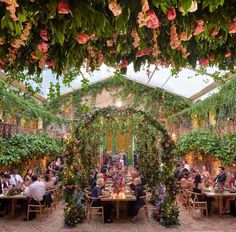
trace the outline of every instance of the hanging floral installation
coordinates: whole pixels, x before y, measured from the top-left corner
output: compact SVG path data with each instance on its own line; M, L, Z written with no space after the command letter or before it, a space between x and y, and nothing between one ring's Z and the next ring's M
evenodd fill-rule
M13 70L26 71L30 74L40 74L43 69L48 68L58 75L66 74L72 69L80 70L81 66L91 70L97 69L104 63L109 66L124 70L132 62L135 70L139 70L142 65L147 63L166 67L171 66L178 69L189 66L194 67L198 64L204 67L208 65L216 65L223 69L233 69L236 61L236 46L235 42L236 26L236 6L234 0L216 0L212 1L204 0L168 0L164 1L152 0L139 0L135 1L119 0L96 0L92 1L74 0L0 0L0 69L10 74Z

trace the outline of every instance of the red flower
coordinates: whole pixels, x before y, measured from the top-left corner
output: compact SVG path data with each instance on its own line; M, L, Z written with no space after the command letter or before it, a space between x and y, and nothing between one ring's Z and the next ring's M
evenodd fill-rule
M140 50L136 52L136 57L140 57L148 55L152 52L151 51L150 49L143 49L145 50Z
M170 8L167 13L167 19L171 21L172 19L173 21L176 17L176 12L174 8Z
M58 3L58 13L61 14L68 14L70 10L69 7L68 0L60 0Z
M212 36L216 36L219 32L218 30L213 27L210 31L210 33Z
M231 22L229 26L229 33L236 33L236 21L232 22Z
M225 58L231 57L232 55L232 54L231 50L229 50L225 53L224 57L225 55Z
M83 44L87 43L87 42L90 38L90 36L84 33L79 33L76 38L76 40L79 44Z
M204 30L204 21L202 20L198 20L197 23L197 27L194 29L193 34L193 35L197 35L201 34Z
M150 10L147 11L147 21L146 26L151 29L154 29L160 27L160 22L156 15L154 11L150 9Z
M205 58L203 58L199 60L199 65L204 66L208 65L209 64L209 60Z
M42 42L37 45L37 49L43 53L47 53L49 48L49 44L44 42Z
M40 36L44 41L48 41L48 34L46 29L40 29Z
M120 68L126 68L128 65L129 64L127 60L122 60L120 64L117 66Z

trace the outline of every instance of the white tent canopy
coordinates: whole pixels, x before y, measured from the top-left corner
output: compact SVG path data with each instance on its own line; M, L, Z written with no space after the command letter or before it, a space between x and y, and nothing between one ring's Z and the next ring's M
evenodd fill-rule
M215 81L211 75L215 73L220 71L216 68L208 68L204 74L199 74L199 72L193 69L183 69L179 72L177 76L172 76L170 68L162 68L156 69L156 66L152 65L149 67L150 73L149 77L147 76L146 67L144 67L138 72L134 72L133 65L129 65L127 70L126 77L129 79L154 88L161 88L171 93L186 97L188 98L197 93L211 84ZM89 73L84 70L80 71L84 74L79 76L72 82L70 88L63 85L61 78L59 81L61 86L61 94L73 91L81 87L81 82L84 77L88 79L91 84L98 82L111 77L116 70L112 68L102 65L99 70ZM49 71L44 71L43 74L42 95L47 96L50 82L56 83L57 81L55 76ZM221 76L226 72L220 72Z

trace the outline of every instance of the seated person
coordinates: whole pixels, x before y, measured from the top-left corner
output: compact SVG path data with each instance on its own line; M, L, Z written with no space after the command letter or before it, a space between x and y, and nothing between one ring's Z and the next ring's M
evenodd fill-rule
M35 175L33 175L32 178L32 184L29 185L28 189L26 189L25 193L28 198L27 200L26 211L26 216L27 214L28 204L38 205L40 203L38 202L43 203L43 199L46 192L46 188L44 183L39 181L38 182L38 177ZM36 217L36 213L32 212L29 215L29 220L31 220L35 218Z
M58 179L59 180L58 176L56 176L56 172L55 171L51 171L51 176L50 174L51 180L54 184L55 185L59 184L58 183Z
M11 177L9 181L10 185L16 186L14 187L21 186L23 182L23 181L22 177L19 175L17 170L15 170L17 169L13 170Z
M226 174L225 173L225 168L222 166L220 166L219 169L220 172L219 173L214 180L214 182L217 184L221 184L222 186L225 182L227 178Z
M135 178L134 180L134 184L135 188L134 192L136 199L136 200L133 206L134 207L132 212L132 216L133 216L132 220L134 223L138 214L139 209L144 205L145 205L145 202L143 198L140 197L144 196L143 188L142 186L142 182L140 178Z
M135 190L134 179L138 177L138 175L137 171L133 170L131 173L131 176L132 180L130 185L129 186L131 189L132 190L134 191Z
M96 176L96 171L93 169L90 170L89 184L89 188L92 190L96 185L96 179L97 181Z
M105 195L103 196L102 193L102 188L104 187L105 183L104 179L101 178L97 179L96 186L93 188L91 196L98 199L94 200L92 206L103 206L104 212L104 222L107 223L112 223L111 214L112 209L112 205L109 202L107 203L101 201L101 198L104 197L105 197Z
M198 198L198 201L206 201L207 203L208 214L210 214L211 209L211 205L212 199L207 197L204 194L203 196L204 190L204 186L201 180L201 178L200 174L196 174L195 177L193 184L193 189L191 190L195 193L197 193L202 194L196 198Z
M52 182L49 174L45 174L44 178L44 182L46 189L46 191L51 190L55 188L55 185L53 181Z
M27 173L24 179L26 181L31 181L31 177L35 174L34 173L32 169L28 169Z
M1 195L4 191L5 190L10 186L9 182L10 178L10 175L6 173L7 174L3 174L0 178L0 193ZM4 216L5 213L7 209L9 204L9 200L7 199L2 199L4 200L0 200L0 217Z
M229 178L228 185L231 190L236 191L236 172L232 173L230 172ZM230 203L234 201L235 201L235 197L227 197L226 200L225 205L223 210L223 214L229 214L230 212Z
M185 172L183 177L180 181L180 184L183 189L192 189L192 182L190 181L189 180L190 173L189 172Z

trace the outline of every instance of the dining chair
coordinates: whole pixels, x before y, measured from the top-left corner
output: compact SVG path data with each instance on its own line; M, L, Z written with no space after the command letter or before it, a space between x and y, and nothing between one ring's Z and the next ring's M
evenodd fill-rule
M26 219L28 222L29 218L29 214L32 212L39 213L40 217L40 220L42 220L42 217L43 213L47 213L46 214L48 218L48 206L44 204L43 205L40 201L36 201L38 202L37 206L36 204L28 204L27 209L27 219Z
M208 216L208 214L207 201L201 201L200 202L199 197L203 195L202 194L196 193L189 190L188 191L191 195L190 199L189 200L189 214L192 211L193 214L193 211L198 209L202 211L203 210L205 210L207 218Z
M146 204L142 206L141 209L144 209L144 211L148 221L149 223L149 211L147 203L147 196L143 196L139 198L142 199L143 199L145 203Z
M98 199L90 196L88 195L90 194L86 194L87 200L88 198L87 211L88 222L90 225L91 217L92 219L92 214L97 215L102 215L103 221L104 224L104 211L103 206L92 206L92 205L95 199L96 200Z

